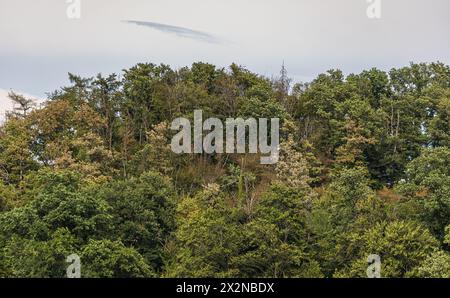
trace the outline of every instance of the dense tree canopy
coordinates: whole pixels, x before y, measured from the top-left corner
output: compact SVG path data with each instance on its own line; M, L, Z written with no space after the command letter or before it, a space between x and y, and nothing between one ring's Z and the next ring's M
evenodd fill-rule
M386 277L450 277L450 67L442 63L414 64L387 72L375 68L346 76L339 70L331 70L308 82L292 85L284 65L280 77L268 79L235 64L226 69L200 62L175 70L166 65L141 63L119 74L83 78L69 73L71 84L52 93L43 107L36 108L30 99L14 93L9 94L17 107L0 127L0 277L64 277L67 269L66 256L79 254L82 277L366 277L368 255L377 254L381 259L381 276ZM169 124L177 117L193 118L194 110L202 109L204 118L280 118L280 158L276 165L261 165L258 154L175 154L169 149L173 132Z

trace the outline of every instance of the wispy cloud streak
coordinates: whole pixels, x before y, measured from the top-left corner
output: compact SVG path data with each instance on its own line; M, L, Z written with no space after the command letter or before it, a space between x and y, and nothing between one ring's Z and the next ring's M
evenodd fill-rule
M148 27L162 32L175 35L179 37L187 38L209 43L213 43L217 44L222 42L218 38L208 33L187 28L183 27L169 25L160 23L144 21L126 20L122 22L131 24L135 24L135 25Z

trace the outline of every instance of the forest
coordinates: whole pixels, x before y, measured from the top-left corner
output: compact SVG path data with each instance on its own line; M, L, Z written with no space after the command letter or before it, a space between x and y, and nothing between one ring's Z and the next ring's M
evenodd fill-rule
M164 278L208 277L315 278L367 278L368 255L379 255L381 262L381 276L388 278L450 278L450 67L442 62L415 63L385 71L376 68L346 75L336 68L321 74L309 82L293 83L284 65L277 77L263 77L235 63L225 69L201 61L176 70L165 64L140 63L119 73L86 78L69 73L69 84L49 94L45 104L38 106L29 98L13 92L9 95L15 106L0 127L0 277L66 277L67 256L75 254L80 257L82 277L130 278L137 277ZM204 118L215 117L224 121L229 117L280 118L280 157L276 164L260 164L260 153L174 154L170 145L174 132L169 126L176 117L193 118L194 110L202 110Z

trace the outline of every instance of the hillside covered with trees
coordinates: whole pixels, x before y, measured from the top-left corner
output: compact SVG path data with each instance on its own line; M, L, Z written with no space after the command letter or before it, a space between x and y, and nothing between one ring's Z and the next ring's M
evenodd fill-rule
M367 277L367 255L378 254L381 258L382 277L450 277L450 67L442 63L414 64L387 72L373 69L346 76L339 70L331 70L306 83L292 84L284 68L278 78L265 78L235 64L224 70L203 62L175 70L166 65L143 63L126 70L122 74L84 78L69 73L71 85L52 93L44 106L34 109L32 101L18 94L9 94L17 106L0 128L0 277L65 277L67 268L66 257L72 254L80 255L82 277ZM171 121L178 117L192 118L195 109L201 109L205 118L280 118L280 161L273 165L261 165L258 154L174 154L169 145L175 132L170 129Z

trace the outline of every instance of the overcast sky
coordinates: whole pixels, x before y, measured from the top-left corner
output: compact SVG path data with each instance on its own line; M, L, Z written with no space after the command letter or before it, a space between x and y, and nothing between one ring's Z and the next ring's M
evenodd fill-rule
M366 12L368 5L367 0L81 0L81 19L68 19L66 12L68 5L65 0L0 0L0 107L6 107L4 96L7 90L13 89L40 97L66 84L68 72L93 77L97 72L107 73L118 72L139 62L166 63L176 68L188 65L195 61L205 61L221 66L227 66L235 62L263 75L277 75L284 59L290 76L296 81L309 80L318 74L332 68L342 69L345 73L356 72L373 67L385 69L407 65L409 61L420 62L441 61L448 64L450 60L450 0L381 0L381 19L368 19Z

